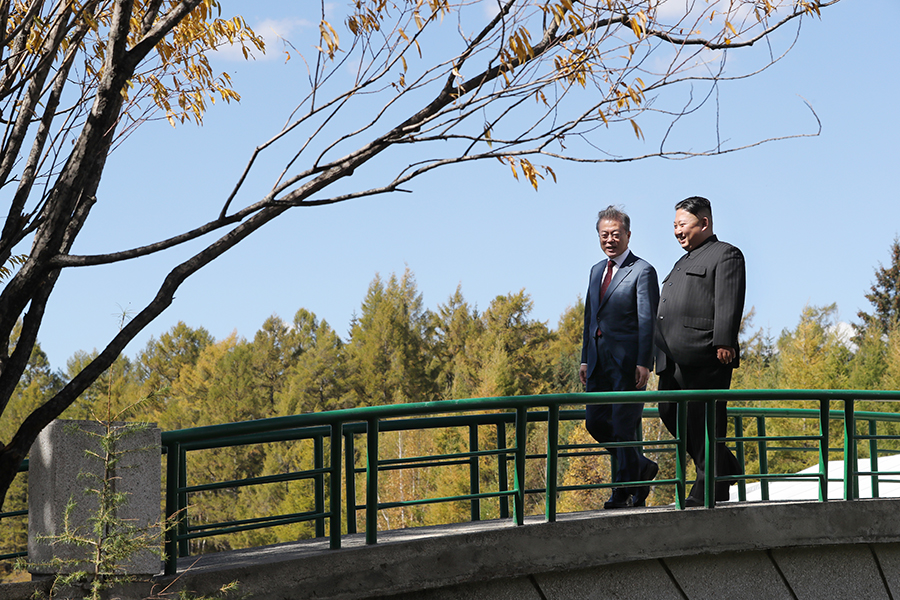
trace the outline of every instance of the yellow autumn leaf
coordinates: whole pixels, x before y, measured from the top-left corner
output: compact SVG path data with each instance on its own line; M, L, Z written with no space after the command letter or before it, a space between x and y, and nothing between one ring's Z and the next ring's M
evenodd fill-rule
M630 119L631 124L634 130L635 134L637 138L643 140L644 138L643 134L640 128L634 119Z

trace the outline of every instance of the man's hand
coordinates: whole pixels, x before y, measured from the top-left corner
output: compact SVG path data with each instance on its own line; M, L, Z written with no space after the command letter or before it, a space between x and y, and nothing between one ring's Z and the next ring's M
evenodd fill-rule
M734 360L736 356L736 350L730 347L721 346L717 346L717 357L720 363L725 364L730 364Z
M579 370L579 378L582 384L582 385L586 385L587 377L587 365L585 364L581 364Z
M649 368L638 365L636 368L636 374L635 372L636 380L636 389L641 389L645 387L649 379L650 373Z

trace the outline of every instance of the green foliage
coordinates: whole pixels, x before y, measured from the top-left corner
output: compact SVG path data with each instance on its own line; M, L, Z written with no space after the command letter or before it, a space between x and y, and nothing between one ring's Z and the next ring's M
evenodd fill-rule
M778 341L780 369L779 386L786 389L842 389L846 387L848 366L851 354L845 341L840 338L835 328L837 307L833 304L825 307L804 307L798 326L792 331L784 331Z
M875 271L875 280L865 297L871 304L873 308L872 315L863 311L858 311L858 316L863 323L856 328L859 333L870 327L876 327L880 332L884 333L896 328L900 323L900 238L895 237L890 249L891 259L890 265L886 267L879 263L879 267Z
M378 275L370 285L361 308L361 315L351 324L350 339L346 353L350 390L355 406L378 405L435 400L438 394L434 380L429 376L427 346L430 315L423 307L423 300L416 288L414 276L408 269L400 279L393 273L385 284Z

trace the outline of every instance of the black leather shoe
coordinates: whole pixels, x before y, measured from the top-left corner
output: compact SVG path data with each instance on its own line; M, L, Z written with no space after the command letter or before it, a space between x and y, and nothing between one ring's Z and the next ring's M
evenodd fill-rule
M613 490L612 495L609 500L604 503L604 509L614 509L629 508L633 507L633 499L631 493L625 490L619 489L618 488Z
M640 473L640 479L645 481L655 479L659 471L658 463L649 460ZM650 493L650 485L645 486L636 487L636 492L633 499L633 507L645 507L645 502Z
M704 499L689 495L685 499L685 508L698 507L703 507L705 504Z

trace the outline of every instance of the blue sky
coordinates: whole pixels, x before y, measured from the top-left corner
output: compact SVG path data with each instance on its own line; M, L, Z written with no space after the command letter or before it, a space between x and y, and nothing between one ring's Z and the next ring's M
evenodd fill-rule
M888 248L900 229L895 141L900 137L900 122L894 109L899 71L897 46L881 24L898 22L900 6L895 0L846 0L824 11L822 20L806 19L797 47L774 68L752 79L724 87L720 97L723 136L739 141L814 130L815 124L802 99L812 104L824 127L819 137L787 140L724 156L677 161L654 159L635 163L584 166L552 163L559 182L544 182L537 192L495 161L440 170L407 186L413 193L357 200L339 205L291 211L184 283L171 307L125 350L130 357L179 321L207 329L219 340L234 332L249 339L272 313L289 322L299 308L309 309L344 336L373 276L413 270L426 306L434 309L461 285L466 300L484 310L496 295L526 289L535 304L532 316L554 327L562 312L584 294L590 266L602 258L593 224L599 208L620 203L632 217L632 251L653 263L662 278L682 252L672 234L673 205L685 196L704 195L713 202L716 234L744 250L748 271L747 307L756 307L755 325L777 333L795 326L805 305L838 304L840 320L854 322L879 263L889 261ZM139 245L204 222L216 213L254 148L278 131L303 89L299 61L284 62L270 37L270 58L249 63L220 56L214 64L232 75L243 102L210 108L203 127L147 123L110 157L93 216L74 249L78 253L109 252ZM64 271L38 340L55 368L62 368L76 350L101 349L117 329L121 312L138 310L152 297L162 278L183 254L172 251L133 263ZM224 14L235 9L260 33L276 28L292 40L309 40L313 25L296 2L224 2ZM708 137L711 122L696 125Z

